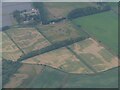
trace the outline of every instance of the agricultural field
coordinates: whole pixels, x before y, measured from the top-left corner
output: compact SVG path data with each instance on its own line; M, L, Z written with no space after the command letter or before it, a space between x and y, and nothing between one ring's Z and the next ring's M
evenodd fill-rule
M73 21L74 24L82 26L82 28L86 29L84 30L86 31L99 41L105 45L105 47L111 49L112 52L116 54L117 54L118 50L118 15L114 13L112 12L114 11L107 11L109 12L99 13L101 14L96 14L84 17L81 17L74 20Z
M4 85L5 88L10 88L8 87L15 88L19 88L20 86L28 88L26 86L26 84L27 84L33 80L34 80L34 76L36 75L36 76L41 74L42 70L43 70L43 66L39 65L26 64L22 64L21 68L20 66L19 68L15 74L11 76L7 84ZM24 85L23 83L24 81Z
M61 87L66 88L96 88L100 87L109 88L117 88L118 86L118 68L114 68L105 72L103 72L93 75L87 75L73 74L69 74L56 70L56 69L45 66L28 64L23 64L11 78L10 77L9 83L8 83L4 86L5 88L9 87L14 88L46 88L46 87L53 88L57 88ZM91 81L94 81L94 83L91 83Z
M68 21L69 22L64 21L59 23L49 25L43 26L39 25L41 26L38 26L38 31L42 33L50 42L54 43L62 41L67 40L75 39L81 37L87 37L86 32L85 34L82 30L78 30ZM80 27L79 29L81 29Z
M118 88L118 68L114 68L109 70L108 70L104 72L99 73L94 75L71 75L69 76L67 81L65 85L64 83L64 88L69 88L67 87L72 88L102 88L100 87L105 88Z
M91 2L87 3L83 2L71 2L67 3L59 2L37 2L29 4L35 6L28 11L25 10L18 15L19 11L15 14L17 15L19 20L22 15L24 17L23 21L26 22L27 20L29 24L22 25L24 24L13 25L15 26L4 27L4 30L0 32L0 36L2 36L2 42L0 42L0 46L3 48L0 48L0 56L2 56L2 63L3 65L2 70L3 82L2 84L3 88L118 88L118 77L119 61L117 56L118 52L118 12L117 3L101 3ZM70 11L77 19L73 19L68 18ZM35 20L35 21L31 23L28 20ZM106 5L111 5L111 10L109 6ZM83 8L82 10L78 8Z
M86 40L75 43L69 46L69 48L71 48L73 52L74 52L82 59L91 66L95 69L96 69L97 72L99 72L107 70L111 68L117 67L118 65L118 61L117 57L116 57L112 54L106 49L93 39L91 38L87 39Z
M24 61L22 61L23 63L36 64L41 64L45 65L50 66L57 69L70 73L93 73L90 69L83 64L80 60L76 58L76 56L71 53L67 48L64 47L62 48L48 52L44 54L37 56L36 56L32 58L30 58Z
M77 2L71 2L67 3L67 2L62 3L64 2L58 2L60 3L56 2L52 3L54 2L50 2L48 3L44 3L45 6L48 12L48 16L51 20L52 19L63 17L66 17L69 12L74 9L78 8L82 8L86 7L91 6L97 7L96 3L88 2L90 3L81 2L83 3L79 2L81 3Z
M10 30L8 30L6 31L14 41L15 43L16 41L16 44L22 49L25 54L35 50L37 50L47 46L51 44L37 31L37 30L33 28L14 28Z
M1 32L0 32L2 35L2 47L0 51L1 53L2 51L2 56L4 59L16 61L19 57L20 59L21 54L22 56L23 54L20 50L12 41L6 34L7 33Z
M30 88L47 88L45 87L56 88L61 87L61 86L63 83L66 76L66 73L59 71L49 67L45 67L41 74L39 76L39 74L35 76L34 80L30 83L26 83L26 86Z
M3 86L8 83L9 79L10 81L11 76L13 76L22 65L22 63L14 62L16 61L7 60L3 58L2 61L2 66L1 64L2 73L1 71L2 76L1 74L2 78L2 86Z

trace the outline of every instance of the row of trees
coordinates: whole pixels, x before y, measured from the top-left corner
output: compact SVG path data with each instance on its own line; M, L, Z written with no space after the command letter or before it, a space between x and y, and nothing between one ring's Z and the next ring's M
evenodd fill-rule
M10 26L4 26L3 28L2 26L2 31L4 31L10 29Z
M12 60L7 60L3 59L2 62L2 85L4 86L9 80L11 76L13 76L20 67L22 64L21 63L10 61Z
M76 42L78 42L84 40L90 36L86 36L88 37L81 37L73 39L66 40L59 42L57 42L51 45L46 47L39 50L36 50L29 53L23 56L20 56L22 57L18 59L18 61L22 61L29 58L42 54L50 51L53 50L63 47L70 45Z
M39 10L40 16L40 17L42 24L48 24L48 14L46 10L43 2L33 2L33 7ZM37 19L37 18L36 17L36 19Z
M67 18L63 17L55 19L49 20L48 17L48 13L46 8L45 7L43 2L34 2L33 5L33 7L39 10L40 14L41 21L43 25L49 24L53 22L59 22Z
M13 16L19 24L20 23L22 22L22 17L20 15L21 12L17 10L16 9L13 13Z
M63 19L67 19L64 17L60 17L62 18L52 19L54 20L49 20L48 23L57 22L55 23L65 20Z
M80 17L89 15L98 13L106 11L111 10L110 6L105 6L103 7L97 7L99 8L93 7L79 8L76 9L71 11L68 15L67 17L68 19L72 19Z
M40 15L39 14L37 15L30 15L24 14L24 16L21 15L21 13L26 12L28 11L24 10L22 11L16 10L13 12L13 16L19 24L23 23L25 21L29 21L29 23L34 23L32 22L37 23L41 21Z

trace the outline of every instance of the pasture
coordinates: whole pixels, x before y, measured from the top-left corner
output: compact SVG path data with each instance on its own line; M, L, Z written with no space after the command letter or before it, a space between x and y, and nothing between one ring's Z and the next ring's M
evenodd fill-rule
M113 68L113 69L105 71L106 72L102 72L94 75L71 75L69 76L67 81L65 85L64 83L64 88L102 88L100 87L105 88L118 88L118 68Z
M75 57L77 56L73 55L73 53L68 50L68 49L64 47L62 48L48 52L44 54L39 55L32 58L30 58L24 61L22 61L23 63L36 64L40 64L49 66L53 68L55 68L61 70L65 72L72 73L94 73L87 67L77 58Z
M112 52L117 54L118 50L118 15L114 13L112 12L114 11L108 11L110 12L99 13L101 14L96 14L88 16L78 18L74 20L73 21L74 24L82 26L83 29L84 27L84 30L88 32L88 33L99 41L103 44L106 45L104 46L111 50L111 52Z
M33 28L12 28L11 30L7 30L7 32L18 46L22 49L25 54L30 52L36 50L43 48L51 44L37 31L37 30Z
M47 88L45 87L49 88L48 87L52 88L56 88L61 86L64 81L64 79L66 75L65 73L59 71L49 67L45 67L42 73L35 76L34 80L30 83L29 83L27 87L34 88Z
M95 69L96 69L97 72L99 72L107 70L111 68L119 66L118 65L118 61L117 57L116 57L113 55L106 49L97 42L91 38L89 38L89 39L75 43L69 46L75 53L79 56L87 63Z
M77 29L68 21L69 22L64 21L62 22L49 25L41 26L41 25L37 27L39 28L38 31L42 33L50 42L54 43L67 40L75 39L81 37L87 37L86 33L85 33L81 30L77 30L78 28ZM79 29L81 29L80 27Z
M0 32L2 35L2 47L0 51L1 53L2 51L2 57L7 60L11 60L16 61L19 57L20 59L21 54L22 56L23 54L20 50L12 41L6 34L7 33L1 32Z

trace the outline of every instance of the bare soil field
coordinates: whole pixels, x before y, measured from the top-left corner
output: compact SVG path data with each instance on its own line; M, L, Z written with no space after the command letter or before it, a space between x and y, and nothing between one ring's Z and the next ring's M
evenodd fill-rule
M76 58L76 56L71 53L68 49L63 47L64 48L56 49L58 50L51 51L47 53L40 55L34 57L21 62L25 63L36 64L41 64L50 66L54 68L62 70L66 72L73 73L92 73L92 71L83 64L80 60Z
M8 30L7 32L16 43L24 52L24 53L28 53L35 50L40 49L49 45L51 44L38 32L38 31L33 28L15 28L11 30Z
M21 58L19 57L23 54L19 49L11 40L4 32L1 32L0 33L2 33L2 49L1 47L0 52L2 52L2 57L7 60L11 60L15 61L19 58Z
M117 57L116 57L113 55L106 49L93 39L91 38L87 39L87 40L76 43L68 47L72 48L73 51L82 58L83 58L84 62L85 61L97 70L98 72L107 70L111 68L119 66L118 65L118 61Z

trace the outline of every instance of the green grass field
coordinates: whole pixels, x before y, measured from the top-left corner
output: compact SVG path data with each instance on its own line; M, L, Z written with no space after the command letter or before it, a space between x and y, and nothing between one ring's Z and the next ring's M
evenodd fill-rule
M67 87L72 88L101 88L99 87L106 88L117 88L118 86L118 68L115 68L110 70L94 75L70 75L70 77L69 77L67 82L66 83L64 87L67 88Z
M82 27L83 28L89 33L93 36L98 40L101 41L107 48L107 46L112 49L113 52L117 53L118 49L118 18L116 14L114 13L112 12L114 11L108 11L110 12L99 13L101 14L96 14L88 16L78 18L74 20L73 19L73 23L75 23L77 25L81 25Z
M38 27L38 31L41 33L43 33L41 34L45 36L45 38L49 39L47 40L51 42L54 43L66 40L75 39L81 37L87 37L87 34L81 30L81 28L78 29L80 30L76 30L79 28L74 27L70 22L60 22L62 23L50 24L52 25L43 26L39 25Z
M57 70L53 69L49 67L45 67L45 70L40 74L36 75L32 77L31 78L35 78L31 81L29 82L31 83L26 83L26 87L31 88L47 88L45 87L49 88L47 87L55 88L60 87L63 81L66 74ZM24 86L24 81L23 84ZM30 81L30 77L29 79Z

